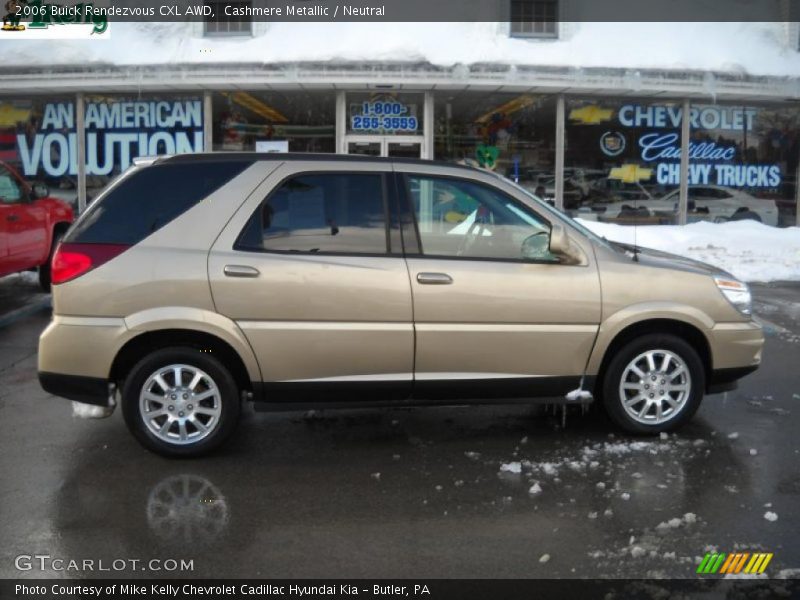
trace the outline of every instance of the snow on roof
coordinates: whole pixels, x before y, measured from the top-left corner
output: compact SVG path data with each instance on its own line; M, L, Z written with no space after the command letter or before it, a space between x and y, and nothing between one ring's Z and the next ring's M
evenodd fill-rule
M534 40L509 37L507 23L334 23L256 23L265 33L242 38L202 36L202 25L187 23L111 23L109 39L47 40L3 39L3 60L6 67L119 66L182 64L383 61L427 62L439 66L480 63L494 63L564 67L604 67L634 69L697 70L757 76L800 77L800 52L787 41L789 26L785 23L562 23L560 40Z

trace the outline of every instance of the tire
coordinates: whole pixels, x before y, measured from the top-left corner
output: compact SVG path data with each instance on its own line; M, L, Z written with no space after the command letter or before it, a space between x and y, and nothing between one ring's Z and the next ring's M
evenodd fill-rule
M677 429L690 420L700 405L705 387L705 373L703 363L694 348L681 338L667 334L648 334L626 343L611 359L604 374L602 389L604 407L613 422L627 432L637 434L656 434ZM651 370L650 356L656 368ZM668 355L666 371L662 370Z
M155 351L141 359L130 371L122 387L122 409L126 425L144 447L161 455L175 457L190 457L205 454L217 448L233 433L240 418L241 402L238 387L228 368L214 357L189 347L172 347ZM180 386L175 386L176 376L175 369L180 371ZM148 419L144 415L147 410L155 414ZM165 386L160 385L156 376L160 378Z
M763 222L763 221L759 214L753 211L745 209L744 211L740 209L732 215L729 219L729 221L735 221L750 220L758 222Z
M51 246L46 263L40 265L38 271L40 288L45 292L51 292L51 274L52 260L57 247L64 235L63 231L58 232L54 232Z

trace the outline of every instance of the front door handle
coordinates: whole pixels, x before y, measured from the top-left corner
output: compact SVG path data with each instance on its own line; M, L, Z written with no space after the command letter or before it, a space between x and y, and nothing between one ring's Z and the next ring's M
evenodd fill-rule
M6 218L8 222L14 222L19 220L19 216L15 214L10 214L12 215L8 215L7 218Z
M422 272L417 274L416 280L421 284L436 285L445 285L452 284L453 280L451 276L445 273Z
M224 274L229 277L251 278L258 277L260 273L259 270L253 267L244 265L226 265L224 268Z

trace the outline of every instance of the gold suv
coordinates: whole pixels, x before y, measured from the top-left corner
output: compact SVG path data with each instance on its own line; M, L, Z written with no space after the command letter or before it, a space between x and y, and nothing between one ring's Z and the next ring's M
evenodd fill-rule
M215 448L234 432L243 398L266 410L337 406L527 402L587 403L599 398L614 423L634 434L673 430L692 418L704 394L725 390L760 364L764 336L752 320L749 287L717 268L671 255L607 242L500 176L470 168L424 161L312 155L206 154L142 159L113 183L73 225L55 254L52 267L54 317L39 341L39 381L47 391L88 405L98 415L109 415L119 399L128 427L146 448L168 455L195 455Z

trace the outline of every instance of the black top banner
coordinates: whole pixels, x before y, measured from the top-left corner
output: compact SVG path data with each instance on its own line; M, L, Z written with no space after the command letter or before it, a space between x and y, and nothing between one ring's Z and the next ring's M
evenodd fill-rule
M329 0L11 0L5 4L7 17L26 23L115 22L226 22L249 21L276 22L510 22L526 23L579 22L719 22L777 22L800 21L800 0L352 0L345 2Z

